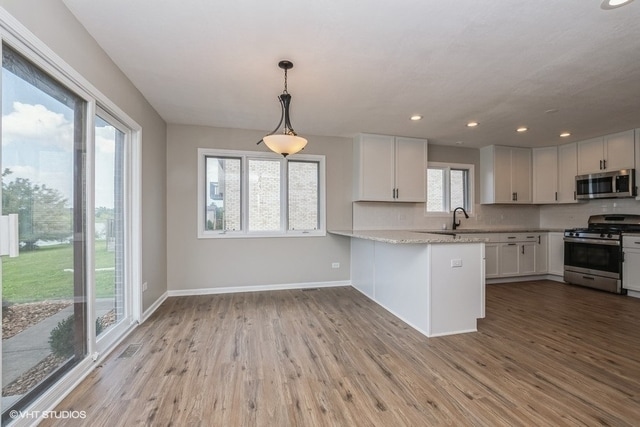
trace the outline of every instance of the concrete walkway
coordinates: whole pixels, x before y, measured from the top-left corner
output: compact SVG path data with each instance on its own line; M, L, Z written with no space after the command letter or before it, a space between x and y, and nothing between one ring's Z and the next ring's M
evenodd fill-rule
M73 306L69 306L54 315L47 318L6 340L2 340L2 386L3 388L51 354L51 350L48 342L51 331L58 325L58 323L73 314ZM96 306L97 317L99 317L105 314L114 307L114 302L112 298L98 300Z

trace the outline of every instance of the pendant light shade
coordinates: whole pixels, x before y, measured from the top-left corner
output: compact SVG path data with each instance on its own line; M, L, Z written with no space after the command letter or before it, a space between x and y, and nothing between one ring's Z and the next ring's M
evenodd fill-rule
M289 109L291 97L287 90L287 71L293 67L293 63L287 60L279 61L278 66L283 69L285 74L284 83L284 88L283 92L278 98L281 105L281 118L276 128L257 143L264 142L267 147L271 150L286 157L287 155L294 154L300 151L306 146L307 142L305 138L299 137L293 129L290 122ZM276 133L283 123L284 121L284 127L281 133Z
M269 149L276 153L286 156L289 154L294 154L300 151L308 144L306 139L295 135L281 134L274 134L263 137L263 140Z

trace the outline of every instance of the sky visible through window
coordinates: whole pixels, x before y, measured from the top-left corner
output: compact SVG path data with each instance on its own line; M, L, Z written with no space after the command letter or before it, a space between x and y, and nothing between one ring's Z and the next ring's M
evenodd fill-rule
M72 184L73 164L73 110L4 68L2 74L2 170L10 169L12 173L2 179L10 182L18 178L29 179L32 183L56 189L67 199L67 204L71 207L73 192ZM99 118L96 121L96 139L95 150L97 170L113 174L113 157L115 129ZM113 179L96 176L96 181L101 187L96 189L96 207L113 208Z

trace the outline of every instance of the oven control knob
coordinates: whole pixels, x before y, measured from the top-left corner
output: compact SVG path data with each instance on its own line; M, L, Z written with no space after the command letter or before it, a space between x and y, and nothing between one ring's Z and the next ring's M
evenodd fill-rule
M602 238L606 237L605 233L601 233L600 236Z
M610 232L607 236L608 238L612 238L613 237L611 233Z

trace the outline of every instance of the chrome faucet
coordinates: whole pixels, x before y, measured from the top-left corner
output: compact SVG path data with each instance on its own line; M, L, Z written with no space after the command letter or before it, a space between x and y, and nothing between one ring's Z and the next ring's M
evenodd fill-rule
M460 221L457 221L456 223L456 212L461 209L467 219L469 218L469 216L463 207L458 207L454 209L453 214L453 219L452 230L456 230L456 228L460 225Z

